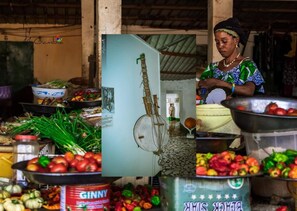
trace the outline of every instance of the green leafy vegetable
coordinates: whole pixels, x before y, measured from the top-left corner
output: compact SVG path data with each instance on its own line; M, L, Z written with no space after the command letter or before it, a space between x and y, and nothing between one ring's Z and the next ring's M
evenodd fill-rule
M51 139L60 150L62 152L70 151L76 154L83 154L87 151L100 152L101 150L101 128L92 126L83 120L78 113L73 113L76 115L70 115L63 111L56 111L58 112L49 117L40 116L42 117L33 116L20 126L14 128L9 132L13 135L19 134L25 131L30 131L41 138L46 138Z

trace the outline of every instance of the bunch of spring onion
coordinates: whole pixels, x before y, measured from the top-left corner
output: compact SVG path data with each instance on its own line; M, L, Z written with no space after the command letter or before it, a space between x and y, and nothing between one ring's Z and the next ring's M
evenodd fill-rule
M33 116L21 125L12 129L9 134L14 135L22 133L29 130L31 134L37 135L41 138L47 138L53 141L60 150L63 153L67 151L71 151L75 154L84 154L88 151L99 152L101 151L101 128L93 126L84 121L82 117L76 113L76 115L67 114L66 112L57 110L59 111L49 117L40 116L42 117Z

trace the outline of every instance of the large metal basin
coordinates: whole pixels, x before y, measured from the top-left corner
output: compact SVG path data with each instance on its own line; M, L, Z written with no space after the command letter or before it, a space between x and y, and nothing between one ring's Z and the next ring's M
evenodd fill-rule
M231 149L230 146L235 139L241 137L241 135L233 134L222 133L210 132L200 132L196 131L196 138L195 136L196 142L196 152L199 153L220 153L226 150L237 150L235 149Z
M246 97L234 98L227 100L222 101L221 104L226 107L230 109L233 120L238 127L242 130L246 132L254 133L265 132L281 131L290 130L297 130L297 116L280 116L276 115L264 114L265 109L268 104L272 102L277 103L279 107L286 109L291 108L297 108L297 100L291 98L277 97L258 96L254 97ZM239 105L245 106L246 110L242 111L235 108Z

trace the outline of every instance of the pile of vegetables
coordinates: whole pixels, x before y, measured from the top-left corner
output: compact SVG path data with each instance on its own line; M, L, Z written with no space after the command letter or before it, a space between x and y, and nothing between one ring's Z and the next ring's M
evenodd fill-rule
M270 155L262 160L261 163L264 174L266 174L274 178L279 178L277 177L286 178L297 179L297 150L288 149L282 152L274 152Z
M41 196L41 192L35 189L29 190L23 193L23 191L22 187L16 184L11 184L3 187L1 187L0 194L0 211L24 211L27 207L27 209L34 210L42 207L44 202L43 198Z
M160 192L159 188L153 187L150 185L137 185L136 188L133 184L129 183L121 187L113 184L111 187L111 199L110 203L112 208L112 210L119 211L138 211L152 209L152 208L160 206L161 201L160 200Z
M41 85L39 85L39 87L46 88L53 88L57 89L66 88L68 86L69 86L70 83L66 81L57 79L55 80L53 80L45 83Z
M102 157L101 153L86 152L83 156L78 154L74 154L71 152L67 152L63 155L58 155L51 158L45 155L41 155L40 157L35 157L28 161L26 168L26 170L30 171L39 172L63 173L68 172L101 172Z
M86 90L81 90L77 91L74 93L72 99L71 97L71 101L77 101L81 102L88 101L95 101L100 100L101 94L102 93L98 90L94 89L84 89Z
M244 176L248 174L255 174L259 173L260 169L260 165L258 161L253 157L247 156L237 155L232 151L226 151L219 153L215 154L209 153L203 154L205 153L196 153L196 175L217 176Z
M287 115L288 116L297 116L297 108L293 108L291 107L287 109L279 106L278 104L274 102L270 102L270 103L266 105L264 112L264 114L276 115L281 116ZM247 111L247 110L246 106L242 105L237 105L236 108L238 110Z
M34 116L31 117L25 121L19 126L13 128L8 132L12 135L29 132L42 138L47 138L53 141L62 153L69 151L74 154L78 154L83 155L88 151L97 152L101 152L101 127L95 127L87 123L81 116L77 114L73 115L75 113L68 114L62 110L58 110L57 112L49 117L41 116L42 117Z

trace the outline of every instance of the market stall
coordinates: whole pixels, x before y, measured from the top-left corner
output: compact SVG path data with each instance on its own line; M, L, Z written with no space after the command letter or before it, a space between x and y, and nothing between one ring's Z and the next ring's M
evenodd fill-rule
M210 210L214 209L218 206L224 207L228 210L235 207L245 210L293 210L295 203L288 199L291 198L296 199L295 159L296 155L296 99L261 96L255 97L235 98L223 101L221 105L229 110L229 114L221 113L224 119L227 114L231 119L232 123L241 129L241 134L232 134L230 130L226 129L225 125L214 121L214 123L225 129L221 131L216 130L211 132L199 131L204 126L211 128L209 121L205 116L206 125L203 121L197 121L198 125L196 135L197 146L196 151L196 178L161 178L161 184L163 195L162 201L164 207L169 210L176 209L199 207L206 210ZM219 112L217 117L212 115L210 118L218 118ZM220 109L214 105L212 109ZM230 124L228 119L224 124ZM198 107L203 105L196 105L199 111ZM229 197L232 195L237 198ZM217 127L214 129L221 129ZM199 113L200 116L204 115Z
M121 177L102 177L101 130L102 126L101 115L102 111L101 94L100 90L93 88L75 86L66 82L55 80L42 85L35 85L31 87L35 98L33 103L21 103L25 114L9 122L1 122L1 159L4 169L1 176L0 210L31 210L35 209L46 210L75 210L79 209L90 210L132 210L152 209L160 206L159 188L146 184L134 186L126 184L122 186L112 183Z

